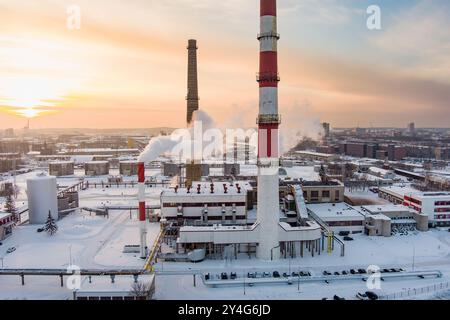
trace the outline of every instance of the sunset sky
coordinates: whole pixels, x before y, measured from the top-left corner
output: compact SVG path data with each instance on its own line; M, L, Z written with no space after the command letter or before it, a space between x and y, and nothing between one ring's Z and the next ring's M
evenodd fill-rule
M0 128L23 127L30 116L32 128L142 128L162 126L181 127L185 125L187 61L187 39L198 39L200 104L216 121L242 125L254 125L258 107L258 89L255 77L258 67L259 0L28 0L0 0ZM406 126L408 122L415 121L417 126L450 127L450 0L278 0L279 7L280 111L285 119L298 119L299 124L307 119L331 122L334 127L351 126ZM367 6L376 3L382 9L382 31L369 31L366 26ZM74 4L81 8L81 30L67 29L67 7Z

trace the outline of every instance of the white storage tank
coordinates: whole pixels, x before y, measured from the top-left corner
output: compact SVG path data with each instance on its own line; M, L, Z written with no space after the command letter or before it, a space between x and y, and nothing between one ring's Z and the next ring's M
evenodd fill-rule
M57 184L56 177L43 174L38 174L37 176L27 180L27 190L29 214L29 220L30 224L44 224L48 218L49 210L52 216L56 221L58 218Z

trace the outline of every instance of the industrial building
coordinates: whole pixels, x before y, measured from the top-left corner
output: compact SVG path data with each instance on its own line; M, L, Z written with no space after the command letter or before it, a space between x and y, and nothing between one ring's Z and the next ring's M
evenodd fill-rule
M428 216L424 214L421 214L413 210L401 205L371 205L361 206L358 210L366 217L365 231L368 236L391 236L392 232L407 230L411 230L428 231Z
M239 224L243 225L247 224L247 191L253 188L248 182L242 181L237 181L232 183L223 183L193 182L192 187L164 190L161 194L161 216L168 221L177 222L178 225L206 225L221 224L225 225L230 224L234 225Z
M302 184L303 194L305 199L307 203L330 203L343 202L344 198L345 186L340 182L336 180L326 182L314 181L303 181Z
M49 174L53 176L59 177L64 176L69 176L74 174L74 162L72 161L58 161L56 162L50 162L49 165Z
M169 177L181 176L181 166L175 163L164 163L163 166L163 175Z
M88 176L98 176L107 175L109 174L110 166L109 161L91 161L85 163L85 175Z
M384 187L379 189L379 197L380 197L396 204L401 204L412 209L421 214L424 214L428 216L428 222L431 227L444 226L450 226L450 192L421 192L409 186L392 186L390 187Z
M195 219L205 222L205 214L209 220L211 206L219 222L211 226L181 226L176 241L177 251L191 252L200 249L206 254L223 256L227 251L231 251L236 259L239 253L251 254L256 253L257 258L264 260L277 260L281 257L303 255L304 250L319 254L321 250L320 241L324 241L321 226L309 218L304 207L303 193L298 191L293 194L296 203L297 221L293 224L284 221L286 217L285 211L280 208L279 174L279 163L278 128L282 120L278 112L278 85L279 79L277 67L277 44L279 37L277 30L277 9L276 0L263 0L260 9L260 32L258 36L260 43L260 71L257 76L260 100L258 120L258 134L259 138L258 155L257 199L256 222L251 225L227 225L220 222L237 219L238 211L233 206L234 201L240 201L242 213L246 210L245 195L239 193L239 186L213 183L208 187L202 185L185 190L177 189L161 194L164 214L173 218L179 213L197 214ZM239 174L234 166L229 174L233 176ZM183 208L179 203L185 203L196 206ZM215 194L219 190L220 194Z
M120 175L125 176L134 176L138 174L138 162L136 161L120 161L119 164L119 171Z
M353 207L345 203L319 203L317 204L307 204L307 209L311 215L324 222L335 232L364 233L364 227L365 217L357 210Z
M16 220L13 214L5 212L0 212L0 241L1 241L12 235L13 227L16 222Z

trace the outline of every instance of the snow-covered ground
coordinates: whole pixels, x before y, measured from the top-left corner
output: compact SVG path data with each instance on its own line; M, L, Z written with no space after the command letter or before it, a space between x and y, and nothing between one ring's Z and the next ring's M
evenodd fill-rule
M242 257L238 260L208 260L198 264L161 262L155 267L162 272L173 271L199 270L213 274L236 271L239 276L256 271L272 272L276 270L280 272L304 271L308 270L314 275L321 275L324 270L331 272L347 270L354 268L366 268L371 265L376 265L382 268L401 267L409 271L416 270L442 270L444 277L437 279L421 279L387 280L381 283L381 290L375 290L380 294L389 294L411 289L450 281L450 233L445 230L435 230L427 232L387 238L381 237L368 237L364 235L354 235L354 241L345 242L345 256L341 258L339 247L331 254L323 253L319 256L283 260L276 262L265 262ZM335 293L348 299L354 299L357 291L368 291L365 282L359 281L336 281L328 283L301 283L299 292L296 282L291 285L269 285L246 287L245 294L243 286L214 288L206 287L198 279L197 286L193 288L193 275L160 275L157 279L157 299L313 299L332 298Z

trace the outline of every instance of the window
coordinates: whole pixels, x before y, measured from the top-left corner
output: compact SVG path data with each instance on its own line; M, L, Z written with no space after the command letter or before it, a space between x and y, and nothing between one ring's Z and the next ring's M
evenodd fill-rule
M330 198L330 191L328 190L322 192L322 197L325 198Z
M335 193L335 201L340 201L340 194L339 190L336 190Z
M319 196L319 191L311 191L311 200L318 200Z

